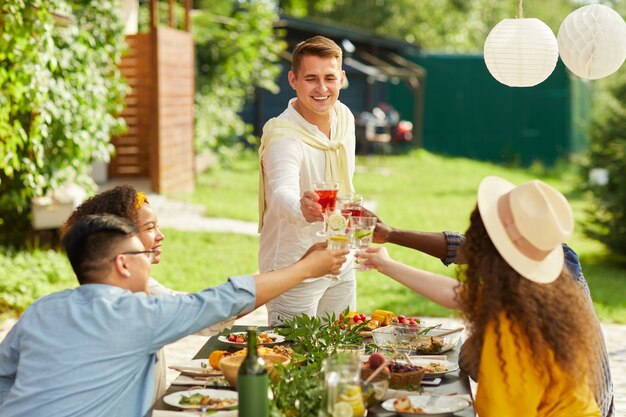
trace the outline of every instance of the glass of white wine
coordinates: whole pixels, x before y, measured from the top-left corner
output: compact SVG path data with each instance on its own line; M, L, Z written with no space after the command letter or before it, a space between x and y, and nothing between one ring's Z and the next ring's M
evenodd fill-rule
M368 217L352 216L350 223L350 235L352 236L354 248L358 251L362 251L368 248L372 244L373 235L377 220L377 217ZM368 269L361 264L356 258L354 269L360 271L364 271Z

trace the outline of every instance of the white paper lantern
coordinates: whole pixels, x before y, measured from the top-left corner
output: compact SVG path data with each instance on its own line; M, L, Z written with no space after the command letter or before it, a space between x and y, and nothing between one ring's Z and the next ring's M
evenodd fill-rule
M587 79L597 79L605 77L617 71L626 58L626 24L621 16L611 8L600 4L592 4L580 8L568 15L562 23L557 36L560 55L567 68L579 77Z
M506 85L516 87L528 87L536 85L545 80L554 70L558 57L558 47L556 38L550 28L540 20L535 18L504 19L493 28L486 39L484 47L484 58L488 69L495 79Z

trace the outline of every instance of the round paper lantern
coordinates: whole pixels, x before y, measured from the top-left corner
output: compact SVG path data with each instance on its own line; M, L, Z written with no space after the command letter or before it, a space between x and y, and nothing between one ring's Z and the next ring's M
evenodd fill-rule
M626 58L626 24L621 16L611 8L600 4L591 4L580 8L568 15L562 23L557 36L560 55L567 68L579 77L587 79L599 79L607 76L618 70Z
M556 38L550 28L540 20L535 18L504 19L493 28L486 39L484 47L484 57L487 68L496 80L506 85L516 87L528 87L536 85L545 80L554 70L558 57L558 47Z

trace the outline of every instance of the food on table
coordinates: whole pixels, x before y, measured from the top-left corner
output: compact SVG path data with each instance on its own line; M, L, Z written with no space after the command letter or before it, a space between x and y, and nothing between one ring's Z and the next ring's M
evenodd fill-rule
M189 396L182 395L178 404L187 406L192 405L204 405L208 406L212 408L224 408L234 406L237 404L237 399L231 398L217 398L206 395L199 393L195 393Z
M229 333L226 337L228 341L239 344L243 344L247 343L247 333ZM273 343L276 341L276 337L267 333L262 332L257 334L257 344L264 344Z
M433 354L442 353L444 346L444 342L443 338L434 336L432 337L422 337L418 340L416 345L415 350L421 354Z
M343 415L358 416L365 416L365 406L360 385L355 385L353 386L346 386L345 388L339 396L339 401L335 405L333 410L333 416L336 416L338 411L337 409L338 405L340 409L339 411ZM351 414L347 414L347 407L345 411L341 411L341 407L346 407L339 404L348 404L351 409Z
M272 347L272 349L273 353L280 354L286 356L290 358L292 357L294 352L293 351L290 347L281 345L277 345Z
M406 397L399 397L394 400L393 404L394 408L397 412L407 413L420 414L425 414L424 410L418 407L413 407L411 401Z
M257 349L257 353L260 355L271 354L273 353L283 355L291 358L293 354L293 351L289 346L276 345L272 347L259 346ZM247 352L247 348L240 349L231 355L240 355L245 356Z
M368 364L371 369L376 369L382 365L385 361L386 360L384 356L379 352L373 352L368 359Z
M261 355L265 354L274 353L274 349L269 347L261 346L260 345L257 349L257 354ZM247 348L244 348L232 354L235 355L241 355L245 356L247 353Z
M380 323L376 320L372 319L366 323L366 327L370 329L371 330L373 330L379 327L380 327Z
M395 389L408 388L413 386L418 387L424 374L425 374L426 369L420 366L399 362L394 360L388 363L386 368L376 376L375 375L374 380L378 380L388 378L390 387ZM371 375L377 367L372 367L368 359L368 362L364 363L361 368L361 379L365 380ZM374 359L374 365L375 365L379 359Z
M328 240L328 244L327 249L330 250L338 250L348 248L350 241L349 237L344 235L331 235Z
M221 359L225 356L231 355L230 354L230 353L226 351L222 350L214 350L209 356L209 364L213 369L220 370L219 363Z
M406 317L403 315L399 315L393 318L392 319L392 324L399 324L414 325L418 325L421 323L420 322L419 318L410 317Z
M341 213L335 212L328 217L327 222L328 226L331 230L336 232L341 231L346 229L348 221ZM347 236L343 236L348 240Z
M392 311L380 310L375 310L372 314L371 316L372 320L375 320L379 322L381 327L382 326L386 326L391 324L392 320L395 316L395 313L391 312Z
M425 366L426 373L437 373L446 372L446 367L444 363L440 362L431 362Z

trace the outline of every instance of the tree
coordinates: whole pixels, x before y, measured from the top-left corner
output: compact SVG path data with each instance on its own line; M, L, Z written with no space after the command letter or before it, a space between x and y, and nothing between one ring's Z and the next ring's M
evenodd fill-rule
M382 36L390 37L421 45L424 49L457 52L474 52L481 51L485 40L490 30L503 18L514 18L518 16L518 2L494 0L424 0L420 1L410 0L339 0L332 2L325 0L278 0L279 7L285 13L349 27ZM523 16L540 18L556 33L561 21L580 3L573 0L556 0L548 2L526 0Z
M122 110L125 87L117 67L124 47L122 24L117 14L119 7L115 0L81 1L50 0L45 2L29 0L3 0L0 4L0 242L21 245L30 226L30 202L33 197L41 196L63 184L73 182L90 189L95 185L87 173L94 160L107 160L111 152L110 137L123 129L123 121L116 116ZM76 23L66 27L56 26L53 11L76 17Z
M222 0L209 3L209 7L194 15L192 28L196 46L197 61L196 134L196 149L200 151L208 149L220 155L223 160L237 152L243 144L253 144L252 127L244 123L239 115L247 100L254 94L255 88L259 87L274 91L278 88L274 81L280 70L279 61L281 53L287 45L281 39L281 34L273 31L273 22L279 18L266 2L249 2L237 4L231 0Z
M592 196L593 208L588 212L589 220L584 229L588 235L602 242L613 252L622 255L626 260L626 175L626 120L626 68L622 67L617 74L610 78L605 80L606 89L599 92L595 101L596 105L590 131L590 145L586 159L582 165L582 179L583 183ZM588 181L590 171L597 168L606 170L608 177L608 183Z

